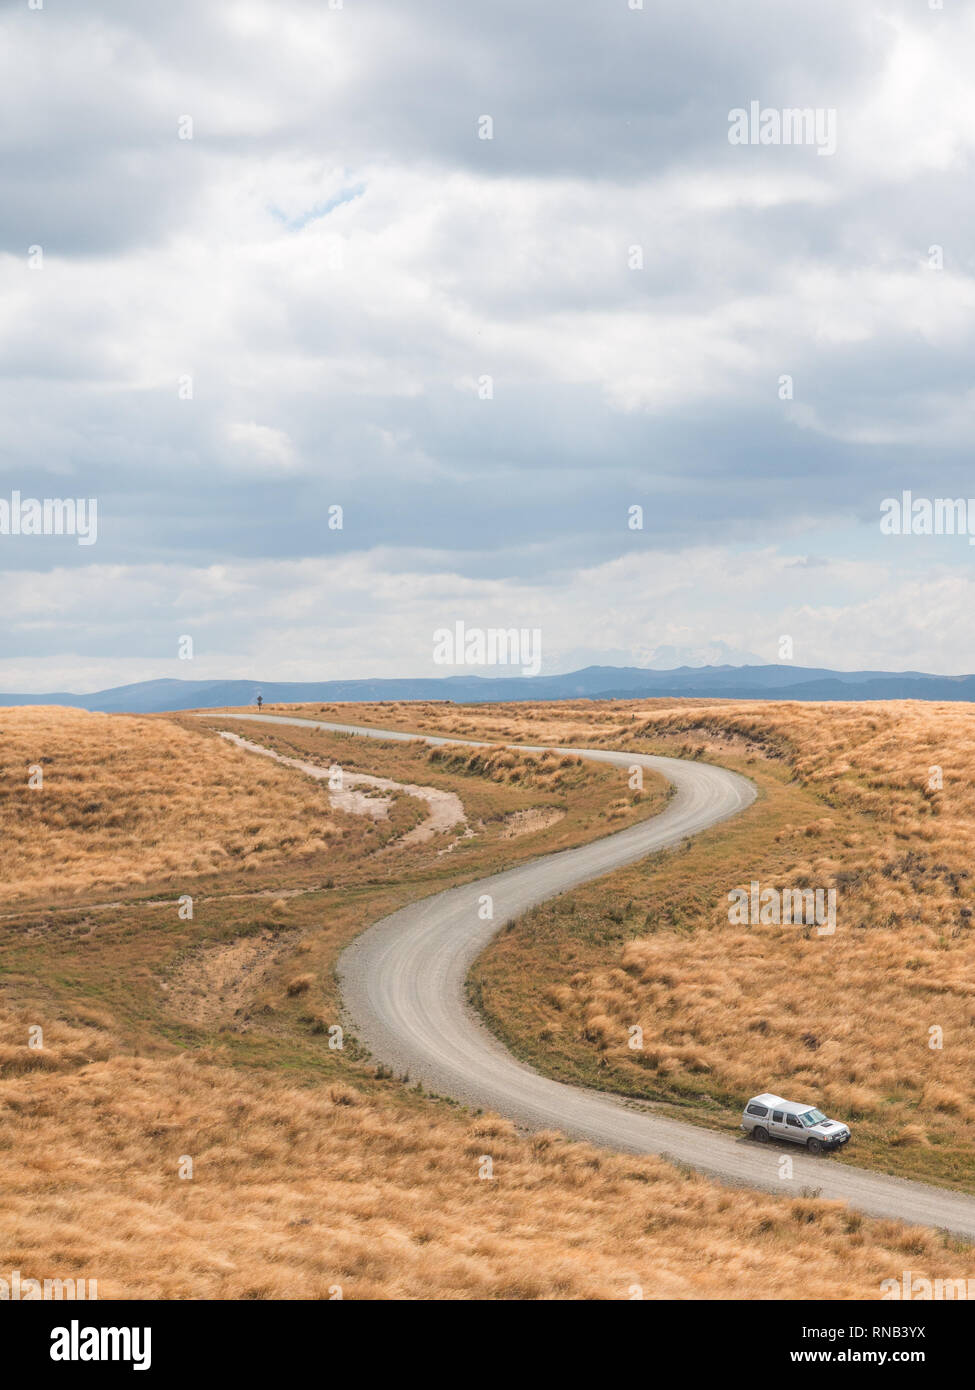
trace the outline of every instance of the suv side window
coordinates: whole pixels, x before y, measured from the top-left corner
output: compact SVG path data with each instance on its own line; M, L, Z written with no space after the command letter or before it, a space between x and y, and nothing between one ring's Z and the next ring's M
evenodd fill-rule
M784 1123L784 1112L780 1111L774 1111L772 1116L773 1122L781 1124Z
M795 1115L790 1114L787 1118L788 1125L797 1128L802 1128L798 1119Z
M768 1114L767 1108L760 1104L755 1103L748 1106L745 1112L751 1116L763 1118Z

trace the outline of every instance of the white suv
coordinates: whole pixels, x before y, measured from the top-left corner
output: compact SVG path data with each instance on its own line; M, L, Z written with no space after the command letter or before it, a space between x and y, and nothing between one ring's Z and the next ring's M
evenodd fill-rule
M787 1101L775 1095L766 1093L752 1098L745 1107L741 1127L757 1141L765 1143L771 1138L801 1144L814 1154L838 1149L850 1140L849 1127L825 1116L818 1110L808 1105Z

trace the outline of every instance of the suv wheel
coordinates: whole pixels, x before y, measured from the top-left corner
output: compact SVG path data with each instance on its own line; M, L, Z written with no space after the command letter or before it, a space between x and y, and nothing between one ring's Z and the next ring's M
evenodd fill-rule
M812 1154L817 1155L823 1153L823 1144L819 1139L811 1138L808 1142L808 1151Z
M751 1133L754 1140L760 1143L767 1143L769 1139L768 1131L764 1127L756 1126Z

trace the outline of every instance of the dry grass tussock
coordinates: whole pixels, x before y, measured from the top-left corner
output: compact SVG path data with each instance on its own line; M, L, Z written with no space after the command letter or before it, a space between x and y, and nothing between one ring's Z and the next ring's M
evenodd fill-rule
M160 720L126 716L108 717L72 709L27 707L0 711L0 892L6 904L156 883L177 872L182 877L230 868L255 868L277 859L315 853L340 836L348 819L330 809L326 792L314 782L233 747L207 733ZM43 787L29 787L29 767L42 768Z
M153 1052L156 987L178 929L192 948L200 932L225 949L216 904L195 923L158 928L144 903L131 908L133 927L87 939L10 931L17 969L3 977L8 1000L52 970L36 1004L0 1007L0 1147L6 1191L0 1266L34 1277L96 1277L101 1297L316 1297L529 1298L627 1298L636 1283L648 1298L870 1298L906 1268L933 1277L975 1277L975 1255L930 1231L868 1220L833 1203L725 1189L658 1160L609 1154L547 1134L522 1139L504 1119L466 1116L411 1093L347 1051L318 1058L315 1028L298 1017L319 1010L336 943L363 922L331 901L328 914L282 897L271 909L308 950L280 964L277 1032L179 1057ZM425 725L515 739L700 752L705 743L792 760L775 784L809 803L790 820L766 797L768 857L746 863L757 823L733 822L686 852L634 867L623 897L601 883L559 899L560 914L592 895L592 945L573 937L578 963L541 998L540 974L516 958L511 973L547 1011L555 1047L580 1046L609 1066L630 1067L650 1089L749 1087L769 1071L869 1117L886 1089L899 1153L936 1154L948 1135L969 1135L973 1049L969 869L975 822L965 710L909 707L583 705L451 712L436 706ZM328 803L316 782L174 722L46 710L0 711L0 794L5 830L0 869L6 890L39 898L217 868L236 887L241 873L327 846L330 863L362 845ZM722 895L752 874L766 882L836 882L841 888L838 932L828 939L772 927L730 928ZM575 761L558 748L531 763L482 749L468 795L485 813L518 804L528 777L578 799ZM668 872L683 910L693 852L695 921L676 932L654 917ZM141 1002L147 1054L135 1057L116 1016ZM439 761L409 748L435 778L465 772L473 750ZM642 1020L646 1059L629 1051L615 1029ZM946 1049L931 1054L922 1028L943 1021ZM44 792L26 789L27 764L43 763ZM931 764L943 765L944 791L926 787ZM561 915L555 936L560 969L568 919ZM43 1020L43 1048L28 1047L29 1028ZM350 723L361 711L347 706L327 713ZM478 1178L482 1156L492 1157L495 1177ZM193 1159L193 1179L178 1178L182 1156Z
M267 713L295 715L305 718L410 732L448 734L460 738L483 739L492 743L520 742L529 744L555 742L585 746L599 740L604 730L615 729L620 721L616 711L623 707L622 702L579 701L456 706L448 701L392 701L349 704L280 704L264 706Z
M745 842L743 824L720 829L681 859L622 873L575 898L595 940L600 917L624 923L611 949L580 948L578 959L548 994L548 1016L533 1023L549 1029L553 1050L582 1043L608 1084L659 1096L707 1094L735 1106L761 1086L807 1098L859 1123L860 1144L875 1143L877 1162L891 1148L928 1149L924 1172L975 1182L975 744L971 706L906 702L834 705L792 703L691 705L674 701L668 709L623 705L596 715L620 746L668 748L741 766L759 779L767 798L751 812L753 832ZM836 892L836 934L769 922L729 923L728 891L753 881L774 889L819 888ZM793 780L767 778L771 757L789 768ZM643 1027L643 1052L627 1047L632 1024ZM504 969L524 970L516 951ZM781 818L787 794L794 809Z
M837 811L801 826L785 825L779 835L794 848L794 861L771 886L818 885L837 892L837 930L833 937L772 926L733 928L726 923L695 942L690 986L663 1000L659 979L676 966L686 973L686 953L665 937L630 943L621 965L657 1038L681 1029L683 1048L733 1089L746 1088L760 1057L768 1074L786 1077L856 1116L881 1116L892 1097L917 1109L910 1135L962 1127L975 1145L975 748L975 726L968 706L900 703L878 707L782 705L719 713L717 727L760 739L771 733L793 750L791 760L798 779ZM928 1047L932 1027L943 1030L943 1048ZM660 1064L674 1065L665 1043Z
M442 770L453 773L477 776L499 784L512 785L544 791L560 792L584 782L590 773L583 759L554 751L547 751L535 754L499 747L476 751L448 745L433 748L428 755L428 761Z
M0 1266L32 1277L95 1277L100 1297L195 1298L344 1298L628 1298L639 1284L646 1298L877 1297L881 1280L910 1269L938 1277L975 1275L973 1255L948 1248L936 1233L862 1218L837 1204L724 1189L656 1160L611 1155L548 1133L521 1139L506 1120L389 1105L340 1082L303 1090L273 1078L182 1058L165 1061L116 1057L67 1073L16 1078L5 1085L0 1111L5 1193ZM478 1178L483 1155L493 1158L494 1178ZM193 1160L192 1179L177 1176L185 1156ZM78 1040L67 1034L51 1044L71 1049Z

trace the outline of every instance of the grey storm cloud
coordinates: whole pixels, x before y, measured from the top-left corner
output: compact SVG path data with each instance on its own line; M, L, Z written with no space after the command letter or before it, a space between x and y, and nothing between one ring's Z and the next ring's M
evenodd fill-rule
M504 0L475 8L441 0L199 4L104 0L34 10L0 3L7 77L0 91L0 491L99 498L97 556L61 539L4 538L0 561L9 571L37 575L101 565L154 572L137 605L167 588L189 594L188 572L229 565L243 588L262 565L352 564L372 552L376 597L358 594L356 612L394 603L397 565L414 576L417 604L433 579L534 586L542 601L592 567L696 547L802 547L806 533L873 524L880 498L924 478L942 495L968 494L975 253L970 247L974 110L964 106L974 29L968 17L892 0L868 11L846 3L628 4L626 0ZM838 151L729 144L728 112L751 103L836 108ZM76 641L87 657L125 652L140 612L109 608ZM18 652L43 656L49 628L32 620L12 637ZM222 612L219 576L206 623L244 630ZM754 650L757 639L724 623L731 643ZM631 505L645 509L641 532L626 527ZM329 530L328 508L344 506L344 528ZM492 117L493 139L477 138L481 116ZM30 246L43 248L43 269L27 264ZM798 570L830 571L799 556Z
M870 81L883 41L841 3L773 5L762 0L719 11L705 0L633 11L621 0L553 0L530 6L507 0L484 7L459 7L443 0L404 5L350 0L338 11L316 0L276 7L267 30L246 24L246 6L93 1L32 12L17 0L1 10L11 63L0 97L0 149L4 154L0 204L0 239L11 249L40 239L62 255L106 255L170 235L205 192L214 159L262 159L290 149L349 163L422 160L490 175L640 179L671 168L704 167L727 160L726 111L755 97L774 103L833 105L853 83ZM198 139L192 155L173 138L180 114L193 115ZM335 78L333 51L355 55L355 83ZM302 29L314 35L321 62L300 61ZM473 138L481 114L493 115L496 136L490 143Z

